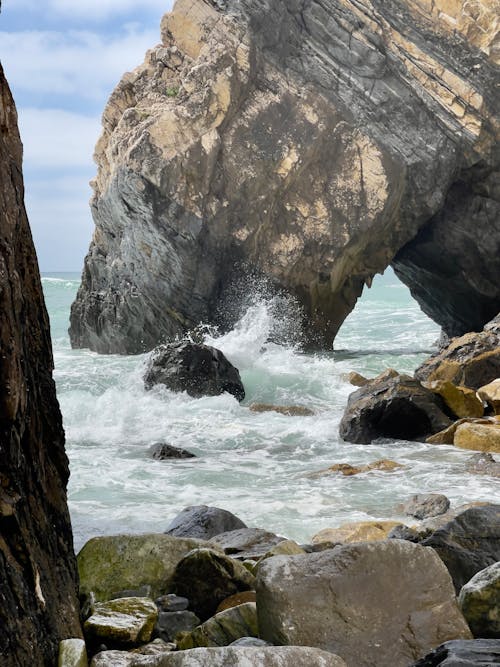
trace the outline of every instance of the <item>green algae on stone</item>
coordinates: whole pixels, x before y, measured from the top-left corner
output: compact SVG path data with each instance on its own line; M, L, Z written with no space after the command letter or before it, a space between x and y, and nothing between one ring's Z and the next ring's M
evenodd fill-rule
M255 602L249 602L230 608L218 613L190 632L179 633L177 640L178 647L183 650L201 647L227 646L237 639L244 637L258 637L257 615Z
M500 562L496 562L478 573L467 583L462 588L459 595L459 603L463 614L474 636L484 638L500 638Z
M106 602L96 603L93 615L84 623L84 630L87 638L123 644L133 644L150 641L151 637L158 615L158 611L154 602L147 598L121 598Z
M81 639L75 638L63 640L59 643L58 667L88 667L88 662L85 642Z

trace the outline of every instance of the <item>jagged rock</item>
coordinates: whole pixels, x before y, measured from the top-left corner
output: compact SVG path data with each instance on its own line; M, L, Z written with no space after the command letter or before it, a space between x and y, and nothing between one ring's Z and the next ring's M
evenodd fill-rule
M500 505L490 505L471 508L463 512L442 527L437 529L432 535L421 542L422 545L432 547L437 553L448 569L452 578L457 592L477 573L500 559Z
M482 570L463 586L459 594L459 604L472 632L475 637L500 639L500 561Z
M340 436L346 441L358 444L368 444L377 438L384 437L411 440L425 439L429 434L443 430L451 424L445 412L444 404L441 398L422 386L418 381L406 375L390 376L382 374L349 396L348 403L341 421L339 429Z
M441 494L414 494L402 507L403 513L421 520L431 517L441 515L447 512L450 506L450 502L448 498Z
M256 602L256 594L254 590L249 590L234 594L223 600L217 607L216 614L220 612L230 608L236 606L249 602Z
M0 536L0 661L3 667L18 667L22 665L52 666L57 663L59 642L69 637L81 637L77 591L77 575L70 519L67 506L66 489L69 474L67 458L64 449L64 432L52 374L53 368L49 321L44 302L36 256L25 208L22 168L22 144L19 136L16 107L0 64Z
M201 539L209 539L221 533L242 528L246 528L246 524L229 511L215 507L210 507L206 505L185 507L171 522L167 528L166 533L178 537L193 537Z
M483 403L475 391L467 387L456 386L452 382L446 381L433 381L431 382L423 383L425 387L442 397L446 405L456 417L460 418L471 417L479 418L483 416L484 412Z
M240 401L244 400L245 392L238 370L227 359L220 350L210 346L182 341L159 346L152 352L144 377L145 389L151 389L154 385L163 384L171 390L180 392L185 391L192 397L215 396L227 392L233 395Z
M200 648L152 657L139 656L119 651L106 651L98 654L92 659L91 667L219 667L226 665L233 667L247 667L251 665L257 667L287 667L291 665L298 667L347 667L345 662L336 655L312 647L280 646L236 646L232 647L220 647Z
M276 412L288 416L311 416L315 414L314 411L304 406L297 406L293 405L287 406L281 406L259 403L252 403L249 407L250 411L259 413L266 412Z
M183 650L200 647L221 646L227 646L237 639L249 636L258 637L256 602L247 602L240 605L229 608L216 614L189 633L184 633L182 637L178 639L178 647Z
M146 584L151 586L152 596L155 597L168 592L175 569L180 560L193 549L209 545L201 540L174 537L161 534L152 533L140 535L119 535L93 538L86 543L78 555L78 567L80 578L80 595L84 597L93 592L97 601L110 599L116 591L129 588L137 588Z
M166 642L170 642L174 641L177 634L181 632L189 632L199 625L200 620L192 611L183 610L181 611L160 612L154 629L154 634Z
M278 556L262 563L259 567L257 581L257 605L260 637L273 643L307 645L314 646L337 653L349 665L359 667L403 667L438 644L451 638L470 638L470 632L457 604L451 580L443 564L432 550L401 540L387 540L382 542L345 545L320 553L295 556Z
M166 443L157 443L152 446L151 453L152 458L157 460L180 459L194 458L197 456L185 449L176 447Z
M147 598L135 598L131 597L96 603L92 615L84 622L84 629L86 637L93 642L108 642L125 645L130 644L145 643L150 640L158 615L158 611L153 601Z
M383 271L401 247L395 266L427 310L449 332L470 330L499 312L498 252L491 240L498 232L497 155L495 40L496 10L484 1L465 7L461 0L446 3L412 2L358 4L352 0L299 3L282 0L228 0L224 1L180 0L162 22L162 44L149 51L143 64L120 81L103 114L103 132L95 151L98 168L91 210L97 227L85 263L82 285L71 312L71 344L104 352L140 352L219 316L215 306L232 280L255 272L294 294L303 306L309 339L327 347L373 274ZM421 253L425 270L413 269ZM406 245L416 237L417 253ZM425 238L435 237L428 253Z
M488 404L493 410L494 414L500 414L500 379L496 379L488 384L483 386L478 389L478 393L481 398L488 403Z
M468 459L466 463L466 470L471 473L489 475L495 477L500 477L500 462L497 462L490 453L478 453L480 454L475 454Z
M456 447L484 452L493 452L500 453L500 423L480 423L466 422L457 426L453 439L453 443Z
M244 528L223 533L211 538L210 542L222 548L226 554L231 555L240 559L257 559L261 557L266 553L274 546L285 539L263 529L257 528Z
M88 663L86 647L84 640L77 638L73 639L67 639L60 642L59 646L58 667L88 667Z
M253 589L255 580L254 576L239 562L208 548L199 548L188 553L177 565L172 578L172 589L176 594L187 597L190 602L190 607L203 621L214 614L220 602L235 593Z
M181 597L174 594L169 594L158 597L155 602L160 612L166 612L183 611L187 609L189 605L189 602L187 598Z
M399 524L395 521L363 521L343 524L337 528L325 528L314 535L311 540L313 544L324 542L328 542L334 544L342 543L363 542L385 540L392 529Z
M410 667L491 667L500 664L500 642L497 640L485 639L477 639L473 640L453 640L445 643L435 649L425 657L412 664Z

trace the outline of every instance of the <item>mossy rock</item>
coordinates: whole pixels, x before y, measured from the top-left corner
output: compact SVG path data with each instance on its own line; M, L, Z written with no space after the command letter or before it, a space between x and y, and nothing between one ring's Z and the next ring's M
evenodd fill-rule
M237 639L244 637L258 637L256 602L248 602L222 611L209 619L189 633L182 633L177 640L178 647L182 650L203 647L227 646Z
M84 634L92 641L101 641L116 644L132 645L149 642L158 616L158 611L154 602L147 598L141 598L129 597L95 604L93 615L84 623Z
M467 583L462 588L459 595L459 603L465 618L475 637L494 638L500 638L500 562L497 562L479 572Z

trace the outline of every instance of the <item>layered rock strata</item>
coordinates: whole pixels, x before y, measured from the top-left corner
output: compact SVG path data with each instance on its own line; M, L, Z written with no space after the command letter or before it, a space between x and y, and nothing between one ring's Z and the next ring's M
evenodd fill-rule
M64 447L64 433L52 375L53 363L48 321L36 258L25 209L22 170L22 146L18 132L16 108L0 66L0 663L3 667L50 666L56 664L59 642L70 637L80 637L77 579L70 521L66 501L66 485L69 473Z
M489 2L380 0L179 0L162 21L162 43L148 52L143 65L122 77L103 114L103 133L96 147L98 170L91 207L96 226L71 318L71 344L104 352L133 353L148 350L200 323L217 320L216 310L230 284L255 274L294 294L303 306L309 341L328 346L365 286L397 256L396 267L426 309L451 334L480 326L500 309L499 255L488 240L498 234L498 133L496 71L498 16ZM426 269L415 268L418 256Z

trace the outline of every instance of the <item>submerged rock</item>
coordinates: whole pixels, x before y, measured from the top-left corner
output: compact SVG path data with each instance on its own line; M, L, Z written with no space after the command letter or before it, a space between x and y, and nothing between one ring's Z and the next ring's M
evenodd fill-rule
M225 532L242 528L246 528L246 524L229 511L220 508L203 505L185 507L170 523L165 532L168 534L179 537L193 537L201 539L208 539Z
M426 656L411 665L410 667L491 667L500 664L500 642L497 640L485 639L477 639L473 640L455 640L449 641L436 648Z
M495 477L500 477L500 462L497 462L490 453L478 453L480 454L475 454L468 459L466 463L466 471L474 474L489 475Z
M403 465L391 460L381 459L365 465L356 466L346 463L334 464L328 468L317 473L313 473L314 476L331 473L339 473L345 476L351 476L372 471L392 472L404 467Z
M249 406L250 411L259 413L266 412L274 412L288 416L311 416L315 414L314 411L306 407L293 405L287 406L281 406L259 403L253 403Z
M500 639L500 562L496 562L478 573L462 587L459 596L459 604L472 632L475 637Z
M175 447L166 443L155 443L151 449L151 457L157 460L180 459L196 458L196 455L182 448Z
M149 360L144 379L146 389L151 389L154 385L162 384L174 391L180 392L185 391L192 397L215 396L227 392L233 395L240 401L244 400L245 392L238 370L227 360L223 353L215 348L205 345L183 341L160 346L154 350Z

